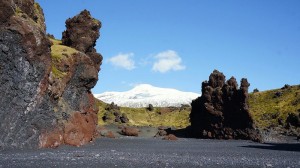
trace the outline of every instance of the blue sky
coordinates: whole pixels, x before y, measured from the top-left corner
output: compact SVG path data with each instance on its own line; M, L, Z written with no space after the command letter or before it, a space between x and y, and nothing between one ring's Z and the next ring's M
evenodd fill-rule
M250 91L256 88L263 90L273 89L281 87L285 84L300 84L300 0L294 0L249 0L245 1L235 0L187 0L183 1L165 0L111 0L107 1L101 0L37 0L44 9L48 33L53 34L57 38L61 38L61 34L65 29L65 20L74 16L84 9L91 11L92 16L102 21L101 36L97 41L96 50L102 54L104 58L99 75L99 80L92 92L101 93L105 91L123 91L128 90L137 84L144 83L151 84L155 86L173 88L184 91L190 91L200 93L202 81L207 80L210 73L215 69L224 73L227 79L234 75L238 81L245 76L251 84Z

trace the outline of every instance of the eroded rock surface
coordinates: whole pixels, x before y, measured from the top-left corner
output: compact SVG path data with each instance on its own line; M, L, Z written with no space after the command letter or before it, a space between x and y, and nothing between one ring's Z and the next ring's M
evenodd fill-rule
M69 46L89 55L96 65L101 65L102 61L102 56L98 53L96 52L95 45L96 41L99 37L100 35L99 30L101 27L101 22L91 17L90 12L86 10L84 10L78 15L74 17L69 19L66 21L66 25L67 29L63 32L62 43L67 46Z
M94 98L90 91L97 81L100 62L95 63L95 58L87 54L96 50L89 48L88 53L69 48L65 46L51 43L46 34L43 12L39 5L32 0L12 1L8 0L0 1L0 90L2 97L0 101L0 148L23 148L54 147L64 144L79 146L89 142L93 139L96 133L97 119L97 110L94 106ZM100 22L93 18L92 26L96 21L99 25ZM60 49L64 52L54 52ZM84 29L85 32L89 32L89 29ZM72 49L72 53L67 51ZM98 54L99 59L103 59ZM99 28L94 31L99 31Z
M192 110L190 115L191 127L192 133L194 137L203 138L230 139L250 139L256 141L262 141L258 131L255 128L252 117L250 116L249 109L247 101L248 97L248 88L250 85L247 80L248 79L243 78L239 89L235 78L231 77L229 80L225 81L225 76L220 72L215 69L210 76L208 81L204 81L202 84L202 96L198 98L192 102Z

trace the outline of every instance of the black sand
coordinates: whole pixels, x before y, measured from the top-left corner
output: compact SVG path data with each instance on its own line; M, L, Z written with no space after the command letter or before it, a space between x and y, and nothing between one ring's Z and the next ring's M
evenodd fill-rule
M77 147L63 146L56 149L24 150L14 150L0 151L0 168L13 167L81 167L85 168L92 167L180 167L272 167L300 167L300 143L280 144L260 144L248 141L242 141L232 140L228 141L214 140L209 140L187 139L181 138L177 141L164 141L160 139L150 138L139 138L124 137L116 139L108 139L104 138L98 139L93 143L79 148Z

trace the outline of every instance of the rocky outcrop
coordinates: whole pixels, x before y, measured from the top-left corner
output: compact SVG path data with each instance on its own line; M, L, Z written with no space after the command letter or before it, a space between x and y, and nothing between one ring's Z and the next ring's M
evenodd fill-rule
M95 53L95 49L91 48L86 52L79 51L63 45L59 42L53 39L50 41L46 34L46 27L44 23L44 18L42 10L39 5L32 0L5 0L0 2L0 91L2 95L0 102L0 148L23 148L54 147L64 144L79 146L91 141L96 134L97 118L97 110L94 106L94 98L90 91L97 81L99 68L102 57L98 56L98 60L93 56L88 53ZM91 32L98 31L100 29L90 29L86 28L77 31ZM96 22L101 23L93 19L92 25Z
M120 108L116 103L115 105L113 101L112 103L107 105L105 108L105 112L103 117L102 118L103 121L106 122L124 123L128 123L129 121L129 120L126 114L125 113L121 113Z
M255 128L252 117L249 112L249 109L247 101L248 97L248 88L250 85L247 80L248 79L243 78L239 89L235 78L231 77L229 80L225 81L225 76L220 72L215 69L210 76L208 81L204 81L202 84L202 96L198 98L192 102L192 110L190 115L191 127L192 134L194 137L203 138L230 139L249 139L260 142L261 138L258 132Z
M67 30L63 32L62 42L64 45L69 46L78 50L90 56L90 57L98 67L101 65L102 61L102 56L98 53L96 52L95 45L96 40L98 39L100 35L99 30L101 27L101 22L91 17L90 12L86 10L84 10L78 15L74 17L67 20L66 23Z

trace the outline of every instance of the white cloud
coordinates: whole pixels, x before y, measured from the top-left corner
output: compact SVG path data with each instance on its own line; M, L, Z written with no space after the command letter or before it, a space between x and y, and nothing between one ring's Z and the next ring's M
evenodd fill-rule
M166 50L168 51L161 52L154 56L154 57L156 60L152 68L153 71L157 71L163 73L165 73L172 70L175 71L183 70L186 68L183 64L182 66L182 60L178 54L175 51L171 50Z
M110 62L113 66L126 69L127 70L131 70L135 68L136 68L135 65L135 61L131 58L135 55L132 53L128 53L122 54L124 53L119 53L119 54L110 58L109 58L108 62Z

